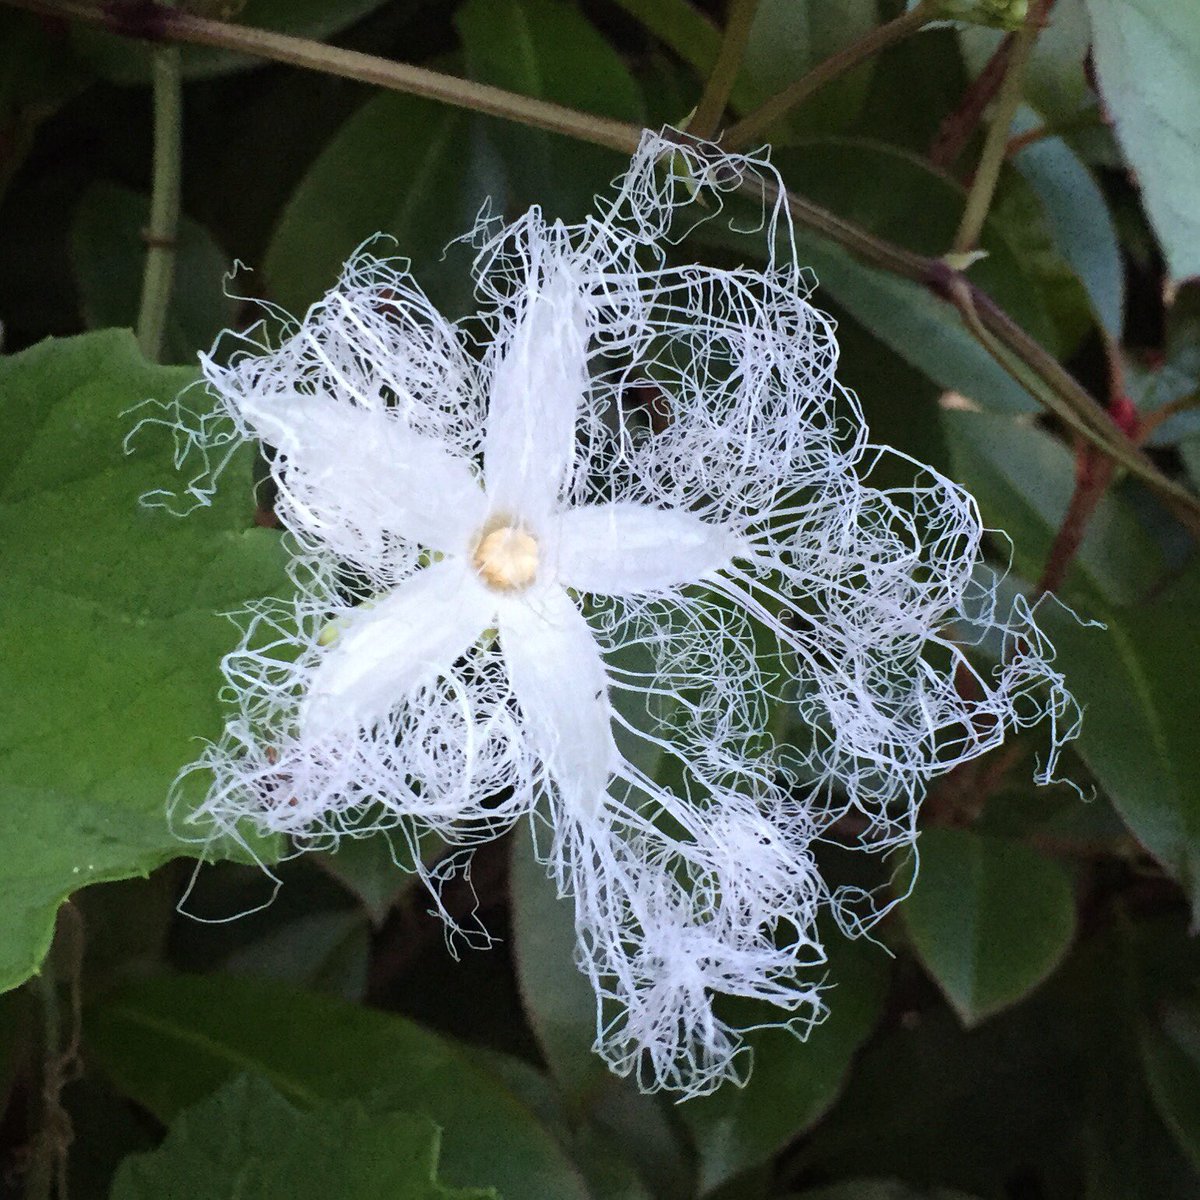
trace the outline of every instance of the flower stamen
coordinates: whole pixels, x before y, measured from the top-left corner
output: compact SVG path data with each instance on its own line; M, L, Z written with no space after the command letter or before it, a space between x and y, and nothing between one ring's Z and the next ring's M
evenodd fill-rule
M526 530L516 525L506 523L485 528L478 540L472 555L472 562L479 575L489 587L502 592L522 591L533 583L536 577L539 563L539 548L537 540Z

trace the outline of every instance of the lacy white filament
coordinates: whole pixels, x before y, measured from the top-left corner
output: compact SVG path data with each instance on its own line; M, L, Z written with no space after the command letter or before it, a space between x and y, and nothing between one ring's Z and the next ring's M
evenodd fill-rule
M480 315L456 326L438 315L402 264L356 255L326 298L270 339L261 326L203 361L210 411L176 411L183 453L199 449L210 468L190 489L202 501L237 442L257 438L273 447L278 516L297 542L295 603L264 604L250 613L243 642L223 663L234 719L198 765L213 782L193 821L230 832L247 822L310 846L388 826L413 839L430 830L459 851L423 873L434 889L475 845L530 817L539 856L576 912L578 965L597 989L597 1051L644 1086L698 1094L745 1073L742 1033L717 1016L720 995L768 1000L799 1033L823 1016L821 911L858 933L874 915L870 894L826 887L813 858L822 840L880 853L913 843L917 805L930 778L997 745L1009 730L1050 717L1054 755L1079 719L1028 607L999 612L995 582L981 566L981 525L973 501L948 479L914 462L910 488L873 487L872 472L887 450L870 445L856 400L836 383L837 347L831 322L810 305L782 207L764 213L770 260L764 270L672 265L675 243L692 225L721 211L721 194L770 164L648 134L612 199L580 226L548 222L536 208L508 226L482 220L474 233ZM1002 643L996 671L974 666L964 647L987 637ZM778 746L768 721L788 705L800 744Z

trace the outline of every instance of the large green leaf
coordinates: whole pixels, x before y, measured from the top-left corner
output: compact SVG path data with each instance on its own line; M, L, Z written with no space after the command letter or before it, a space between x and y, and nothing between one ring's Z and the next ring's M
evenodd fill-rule
M468 1049L445 1040L404 1019L280 985L227 977L158 977L134 984L95 1007L86 1026L92 1051L119 1088L165 1121L247 1069L267 1078L283 1096L307 1109L328 1101L358 1099L375 1109L402 1110L430 1119L443 1130L442 1175L456 1186L496 1186L502 1195L532 1200L588 1200L584 1183L556 1141L513 1090Z
M470 75L482 82L608 117L640 123L643 109L640 93L622 59L574 5L558 0L469 0L455 15ZM576 220L591 210L593 197L621 170L623 159L619 154L511 123L489 120L484 125L500 153L509 176L511 197L516 205L541 204L552 217Z
M308 1112L296 1108L264 1079L243 1074L177 1117L160 1149L125 1159L118 1172L110 1195L114 1200L271 1200L285 1195L291 1200L475 1200L496 1199L495 1191L449 1189L436 1182L440 1134L429 1119L398 1112L371 1113L355 1102L323 1104Z
M963 830L936 828L923 831L920 840L920 868L914 889L900 908L915 950L964 1023L972 1025L1022 999L1049 975L1066 954L1075 932L1075 907L1070 881L1060 866L1017 841L982 836Z
M500 189L498 179L488 180L465 115L453 109L411 96L383 94L369 101L345 123L321 153L287 204L267 251L265 268L269 293L286 308L299 313L335 283L342 264L355 248L378 232L390 237L372 248L378 254L397 254L411 261L420 284L446 308L461 308L470 294L469 252L452 254L445 263L440 261L448 242L466 232L490 189Z
M150 396L167 401L196 377L188 370L152 367L141 359L128 331L112 331L45 343L0 362L0 389L7 432L0 442L0 539L6 551L0 598L0 831L0 888L6 897L0 917L0 989L13 987L35 971L49 946L57 905L84 884L139 875L188 848L170 833L164 809L168 788L181 767L197 756L197 738L217 736L221 724L219 659L237 635L223 615L246 600L286 589L285 557L274 534L253 527L248 458L240 455L214 505L183 519L139 506L139 497L152 489L174 486L172 437L164 428L147 428L127 456L121 443L136 419L129 411Z
M351 24L384 4L387 0L245 0L230 6L236 8L238 22L256 28L322 40ZM85 27L78 27L73 30L77 50L102 77L119 84L144 84L150 80L149 44ZM206 78L259 65L263 60L212 47L188 46L183 48L182 60L185 77L195 79Z
M839 939L828 944L829 1016L802 1041L778 1027L752 1031L747 1039L754 1052L753 1070L745 1087L724 1086L711 1095L690 1101L680 1111L693 1134L699 1158L701 1191L708 1192L758 1164L765 1163L790 1141L816 1123L836 1100L848 1075L855 1052L874 1028L882 1006L888 974L886 954L871 942ZM781 1019L779 1010L766 1005L747 1006L746 1014L765 1022Z
M956 477L978 500L986 525L1002 530L1011 541L1015 568L1028 579L1036 579L1041 573L1056 532L1066 512L1074 486L1075 466L1068 448L1035 425L996 414L946 410L942 415ZM1103 498L1090 518L1065 590L1076 593L1082 585L1114 603L1133 603L1153 591L1165 569L1161 552L1149 538L1122 494L1110 492Z
M1171 274L1179 278L1200 274L1200 152L1200 6L1178 0L1087 0L1092 22L1095 60L1102 96L1115 121L1121 145L1138 178L1148 213L1164 249Z
M85 322L89 328L131 327L136 323L146 252L143 231L149 223L150 199L128 189L104 182L91 185L80 201L71 229L72 261ZM164 361L193 364L198 350L207 350L220 331L234 323L237 302L226 294L225 279L231 264L206 230L184 217L178 231L174 280L165 329L163 356Z
M1200 743L1196 736L1200 707L1188 671L1200 658L1200 569L1195 567L1147 603L1137 608L1100 610L1087 614L1104 620L1107 632L1082 627L1068 615L1048 613L1059 664L1085 713L1077 749L1133 833L1190 894L1194 911L1200 898Z

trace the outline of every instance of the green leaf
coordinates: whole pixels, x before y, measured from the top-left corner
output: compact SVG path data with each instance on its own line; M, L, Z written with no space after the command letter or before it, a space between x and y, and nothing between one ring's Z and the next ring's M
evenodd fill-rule
M619 55L573 5L560 0L469 0L455 15L470 76L478 81L600 115L641 124L643 106L637 86ZM604 189L626 161L620 154L507 122L488 120L484 124L508 171L513 203L521 207L536 202L552 217L575 220L591 211L595 194Z
M71 229L72 260L85 323L89 328L130 327L136 325L146 252L142 232L149 223L149 198L109 182L90 185L80 202ZM166 323L163 357L166 362L194 363L198 350L207 350L221 330L235 323L236 301L225 292L225 279L231 264L204 228L185 218L180 223L176 247L175 277Z
M1048 612L1049 630L1058 652L1057 663L1086 713L1076 748L1134 835L1186 889L1196 913L1200 897L1200 745L1196 735L1198 713L1189 677L1180 675L1181 665L1200 662L1200 569L1194 566L1169 587L1137 609L1109 609L1087 614L1105 621L1107 632L1084 628L1067 615Z
M196 377L192 371L150 366L142 360L128 331L110 331L42 344L0 362L0 387L7 433L0 443L0 539L6 550L0 586L0 775L0 889L7 899L0 914L0 990L15 986L36 971L49 945L56 908L71 892L89 883L144 875L170 857L199 849L174 838L164 813L168 788L181 767L197 757L197 739L218 736L221 724L219 660L237 638L224 614L252 598L286 592L285 555L275 534L253 527L248 452L240 454L213 506L182 519L138 505L143 493L179 483L172 470L173 438L164 428L146 428L127 456L121 443L137 419L129 412L149 396L167 401Z
M410 259L419 284L447 310L462 308L471 293L470 252L461 247L441 261L447 243L468 231L489 190L499 190L498 179L489 179L465 115L447 106L410 96L382 94L369 101L345 123L320 154L288 202L266 252L265 267L270 294L285 308L299 313L336 283L343 262L358 246L378 232L393 238L372 247L375 252Z
M112 1185L111 1200L273 1200L284 1195L294 1200L481 1200L497 1197L495 1191L449 1189L436 1182L440 1132L429 1119L400 1112L369 1113L357 1103L325 1104L306 1112L295 1107L266 1081L252 1075L241 1075L175 1119L162 1146L153 1152L129 1157L122 1164Z
M1140 1045L1144 1070L1159 1114L1181 1148L1196 1168L1200 1171L1200 1007L1194 1001L1188 1005L1177 1003L1166 1006L1153 1021L1143 1027Z
M86 1024L91 1051L120 1089L166 1122L235 1075L250 1070L267 1078L284 1097L308 1110L328 1101L358 1099L376 1109L403 1110L430 1119L443 1130L441 1175L455 1186L494 1186L504 1195L530 1200L587 1200L586 1188L559 1145L520 1098L472 1052L399 1017L274 984L220 977L160 977L136 983L96 1006Z
M237 23L254 28L314 39L320 41L341 30L383 5L387 0L246 0L235 5ZM147 84L150 80L150 44L81 26L72 27L76 50L100 76L116 84ZM211 47L185 46L181 55L185 79L203 79L262 65L261 59ZM209 5L219 10L204 15L220 15L222 4ZM190 9L196 11L204 6L193 4Z
M1087 0L1093 28L1093 48L1102 96L1115 121L1122 148L1137 176L1149 217L1161 242L1171 275L1178 278L1200 274L1200 210L1195 202L1200 190L1200 71L1200 6L1175 0Z
M715 63L720 50L721 34L713 21L686 0L616 0L617 4L640 22L695 71L699 79L707 78Z
M726 1085L710 1095L687 1102L679 1111L695 1140L699 1158L701 1191L706 1193L772 1157L789 1142L815 1124L837 1099L857 1049L871 1032L880 1016L888 975L885 952L869 942L840 939L829 944L827 1018L802 1041L781 1028L751 1031L747 1039L755 1054L749 1081L742 1089ZM747 1005L743 1013L760 1021L777 1021L785 1015L769 1005Z
M380 928L399 898L420 882L412 860L412 849L404 837L387 830L365 837L342 837L335 850L317 855L317 862L358 899L373 925ZM444 852L445 845L436 835L427 832L422 840L423 847L431 855Z
M1062 360L1076 351L1097 319L1088 293L1059 247L1057 240L1060 231L1050 223L1047 208L1037 190L1022 172L1005 163L989 214L1003 232L1042 301L1053 331L1046 344Z
M552 1074L568 1097L585 1104L595 1092L607 1088L614 1077L592 1047L596 1034L596 996L587 978L577 969L574 959L576 940L573 899L558 897L544 866L536 861L531 838L522 833L513 840L510 883L515 950L523 1005Z
M1115 340L1120 340L1124 315L1124 270L1115 226L1104 195L1089 170L1061 138L1041 138L1024 146L1014 160L1016 167L1037 193L1057 246L1087 291L1093 309L1103 329Z
M919 840L920 868L913 892L900 906L914 949L966 1026L972 1025L1026 997L1055 969L1067 951L1075 934L1075 907L1070 881L1060 866L1016 841L981 836L967 831L938 828L924 830Z
M743 112L753 109L839 51L869 33L878 22L876 0L759 0L733 98L735 107ZM849 128L863 108L869 91L875 61L871 60L828 84L806 102L785 116L769 140L781 144L808 133L837 133Z
M995 414L948 410L942 414L956 477L978 500L986 525L1003 531L1011 541L1015 568L1027 579L1036 579L1041 573L1056 532L1066 512L1074 486L1074 462L1068 448L1035 425ZM1151 592L1165 571L1162 555L1119 492L1109 492L1100 502L1090 519L1064 592L1078 592L1081 584L1116 604L1132 603Z
M592 1200L691 1200L692 1192L688 1185L688 1166L676 1129L653 1097L643 1095L614 1077L618 1090L600 1099L585 1116L574 1106L569 1106L551 1079L522 1060L488 1050L479 1051L479 1060L521 1099L569 1151L584 1178ZM649 1191L643 1179L654 1186Z
M369 932L364 914L355 908L307 913L240 947L225 959L223 969L229 973L300 984L350 1000L359 1000L366 988L369 953Z

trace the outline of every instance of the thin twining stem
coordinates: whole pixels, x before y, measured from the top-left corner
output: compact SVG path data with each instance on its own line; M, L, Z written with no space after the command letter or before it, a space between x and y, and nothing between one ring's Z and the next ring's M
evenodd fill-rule
M689 130L699 137L708 139L717 131L742 63L751 28L758 5L758 0L730 0L728 15L719 53L700 100L688 124Z
M145 357L154 362L161 358L169 306L173 289L182 169L182 77L179 47L163 46L152 50L154 126L151 207L148 226L145 232L146 256L137 329L138 342Z
M55 17L78 19L126 36L208 45L357 80L549 130L631 154L640 142L640 128L457 78L304 39L201 18L144 2L125 12L119 8L99 9L75 0L0 0L9 5ZM967 329L991 351L1010 375L1051 411L1072 410L1079 436L1144 480L1192 531L1200 536L1200 502L1117 436L1100 405L1066 370L987 295L945 261L915 254L880 238L791 192L782 193L793 220L876 268L917 282L957 309ZM739 184L740 190L773 203L779 193L751 176Z
M961 221L953 243L953 254L965 255L974 250L987 218L1007 153L1010 127L1021 100L1025 70L1042 24L1040 5L1033 5L1015 39L997 99L996 107L970 187Z
M920 4L890 21L871 30L868 34L829 57L726 130L722 139L722 145L731 150L744 148L760 140L777 122L828 83L846 73L892 44L918 32L936 18L941 6L941 0L923 0Z

